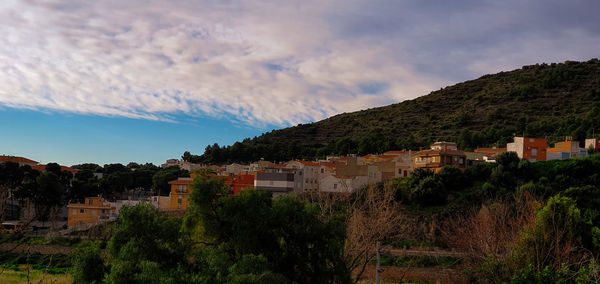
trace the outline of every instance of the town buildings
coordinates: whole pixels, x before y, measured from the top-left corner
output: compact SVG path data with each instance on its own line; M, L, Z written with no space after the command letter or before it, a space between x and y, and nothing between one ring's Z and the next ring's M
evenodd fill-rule
M598 138L592 138L590 139L585 139L585 149L592 149L596 151L597 152L600 147L600 139Z
M67 205L68 213L68 218L67 225L70 227L87 224L95 224L102 220L107 220L112 217L116 217L116 208L112 207L107 201L100 197L89 197L82 203L70 203Z
M547 148L547 155L546 159L548 160L573 158L587 156L587 149L579 146L579 142L575 141L572 141L572 137L566 137L564 141L555 143L555 148Z
M190 186L193 182L193 177L181 177L176 180L170 181L171 189L169 201L170 205L168 210L186 210L189 204L188 199L191 192Z
M507 151L516 152L519 158L532 162L541 161L545 161L547 158L547 142L545 138L516 137L514 137L514 142L507 144Z
M420 169L431 170L438 173L444 166L455 166L464 171L467 166L466 156L463 151L457 150L456 143L450 142L436 142L431 145L431 149L422 150L414 154L413 159L413 165L414 169Z
M20 166L27 165L32 167L37 165L40 164L36 161L31 160L23 157L14 156L0 155L0 164L2 163L11 162L16 163Z

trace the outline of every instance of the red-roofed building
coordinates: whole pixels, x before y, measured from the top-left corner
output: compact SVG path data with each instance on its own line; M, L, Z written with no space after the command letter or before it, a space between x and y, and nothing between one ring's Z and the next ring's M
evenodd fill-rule
M61 171L65 171L70 172L73 174L77 173L78 171L79 170L70 167L64 166L59 166L61 167ZM46 165L34 165L36 166L32 166L32 169L44 172L46 169Z
M476 153L482 154L485 155L489 160L489 158L493 158L497 155L499 154L507 151L507 148L497 148L493 147L495 148L478 148L473 151Z
M32 167L39 164L38 162L22 157L13 156L1 155L0 158L0 163L12 162L15 163L19 164L19 166L28 165Z
M229 176L224 177L224 183L230 186L232 191L234 195L238 195L241 191L242 189L247 188L254 188L254 182L256 175L256 173L251 173L247 174L241 174Z

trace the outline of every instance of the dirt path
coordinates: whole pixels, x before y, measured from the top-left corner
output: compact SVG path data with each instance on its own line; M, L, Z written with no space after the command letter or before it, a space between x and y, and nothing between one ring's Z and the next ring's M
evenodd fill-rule
M455 283L460 284L467 283L460 269L440 268L414 268L390 266L383 266L384 271L381 275L381 279L401 281L399 280L423 282ZM368 265L361 279L369 280L375 280L375 266Z
M388 247L384 247L384 254L388 255L399 256L420 256L443 257L455 257L460 258L468 256L465 253L446 250L440 250L432 249L434 250L411 249L399 249Z
M0 243L0 251L4 252L21 253L28 253L51 254L68 254L75 249L71 247L58 246L50 245L34 245L26 244L4 243Z

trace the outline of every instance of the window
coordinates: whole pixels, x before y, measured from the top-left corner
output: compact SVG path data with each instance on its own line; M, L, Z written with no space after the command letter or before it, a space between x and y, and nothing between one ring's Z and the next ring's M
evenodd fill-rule
M337 189L337 184L334 183L333 188L336 189Z
M324 169L322 167L321 169L321 173L324 173Z
M89 199L88 202L89 205L92 205L93 204L93 200L91 199Z
M307 177L305 181L307 183L309 183L309 179Z
M85 212L85 210L84 209L80 209L80 214L86 213Z
M537 156L537 148L533 148L532 151L532 156L535 157Z
M402 169L398 169L398 174L400 175L402 173Z
M529 142L533 143L535 139L534 138L530 138L529 141Z
M77 210L75 209L73 209L72 212L73 215L76 215L77 214Z
M181 204L182 202L182 196L178 196L178 203Z
M407 177L408 173L408 171L404 170L404 172L403 176L406 177Z
M96 216L96 212L97 214L96 210L91 210L91 214L92 216Z

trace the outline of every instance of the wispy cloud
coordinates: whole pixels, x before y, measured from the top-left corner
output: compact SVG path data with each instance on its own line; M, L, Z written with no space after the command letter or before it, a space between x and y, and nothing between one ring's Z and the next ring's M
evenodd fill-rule
M301 1L283 4L269 1L85 1L8 1L0 3L0 106L171 121L174 114L226 118L258 126L267 124L286 125L318 120L333 114L387 104L423 95L446 84L479 75L542 61L584 60L599 55L600 31L594 12L600 8L596 1L545 1L543 5L527 1Z

